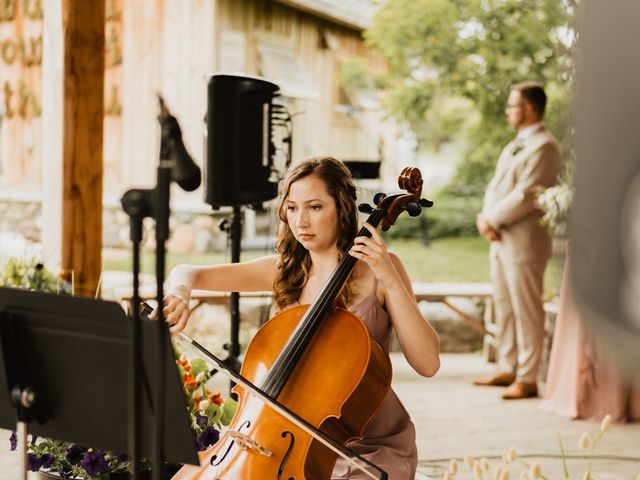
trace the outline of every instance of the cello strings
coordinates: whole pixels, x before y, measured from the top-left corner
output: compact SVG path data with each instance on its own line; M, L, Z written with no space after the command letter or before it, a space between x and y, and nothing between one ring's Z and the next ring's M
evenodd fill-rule
M295 366L296 355L300 355L304 352L299 353L300 349L306 347L321 320L315 312L321 311L327 307L327 303L333 300L348 277L349 273L357 261L354 257L345 256L336 269L336 272L331 276L334 280L327 285L320 294L318 301L313 304L308 314L306 315L307 319L298 330L283 351L272 368L273 375L270 374L268 380L264 383L271 388L277 386L282 387L280 379ZM367 222L375 226L377 226L385 212L377 208L370 216ZM372 235L363 227L357 235L370 237ZM349 248L353 245L353 241ZM342 281L338 281L342 277Z
M321 292L317 300L310 308L303 318L307 319L287 343L285 347L270 370L265 383L265 389L273 396L277 395L285 380L295 366L297 358L303 353L325 315L319 316L318 312L326 312L327 304L334 300L357 261L354 257L350 257L347 252L332 275L332 279ZM377 208L366 221L372 225L377 227L385 212ZM370 232L363 226L357 236L371 237ZM352 241L347 251L354 245Z

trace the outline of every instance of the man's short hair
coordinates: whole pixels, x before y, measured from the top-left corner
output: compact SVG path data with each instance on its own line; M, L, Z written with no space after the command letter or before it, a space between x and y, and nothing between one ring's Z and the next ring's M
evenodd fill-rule
M521 96L531 104L535 112L542 118L544 115L547 99L542 83L535 81L526 81L524 82L518 83L512 86L512 90L520 92Z

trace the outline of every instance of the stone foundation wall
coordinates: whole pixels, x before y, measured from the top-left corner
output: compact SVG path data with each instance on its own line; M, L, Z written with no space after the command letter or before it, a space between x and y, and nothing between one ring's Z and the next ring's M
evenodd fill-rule
M179 210L173 211L170 221L171 237L167 243L168 252L181 253L191 252L198 253L228 250L227 233L219 229L219 222L225 218L231 218L231 211L215 211L210 214L195 210L193 211ZM0 232L14 232L31 242L40 243L42 239L42 211L40 201L28 198L0 198ZM129 218L122 210L119 205L106 205L103 209L103 247L108 248L129 248L131 244L129 237ZM248 236L252 238L271 236L275 235L276 230L270 223L269 212L257 212L248 233L246 227L243 232L243 241ZM152 219L147 218L144 222L143 250L155 250L154 227ZM253 212L242 210L245 217L249 215L254 216ZM245 227L248 222L244 221Z

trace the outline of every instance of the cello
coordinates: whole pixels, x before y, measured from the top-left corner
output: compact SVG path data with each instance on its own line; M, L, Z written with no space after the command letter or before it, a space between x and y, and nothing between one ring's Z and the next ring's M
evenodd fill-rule
M304 480L329 480L337 454L299 425L269 406L249 387L255 384L258 390L340 444L362 437L366 425L376 414L389 391L391 380L391 366L389 357L378 343L371 338L365 324L351 312L333 305L357 261L352 255L344 254L313 303L290 308L276 315L259 329L247 348L240 374L247 382L233 388L239 397L238 408L228 427L215 445L199 454L201 466L185 466L174 476L174 480ZM402 212L406 211L412 216L420 215L422 207L431 207L432 201L421 198L422 177L416 168L404 168L397 182L406 193L387 195L380 193L374 197L375 208L365 204L359 206L359 211L370 214L367 223L387 231ZM364 226L357 235L371 237L370 232ZM349 360L344 360L344 348L349 345Z

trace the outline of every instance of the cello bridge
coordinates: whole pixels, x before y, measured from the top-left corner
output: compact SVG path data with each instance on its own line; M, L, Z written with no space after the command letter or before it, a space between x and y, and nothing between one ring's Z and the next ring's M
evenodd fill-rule
M228 434L238 445L242 449L247 451L251 451L259 453L264 456L268 457L272 457L272 452L264 447L254 440L248 436L244 434L237 431L229 431Z

